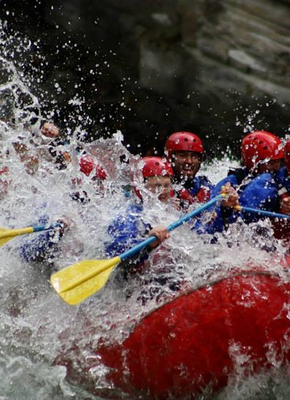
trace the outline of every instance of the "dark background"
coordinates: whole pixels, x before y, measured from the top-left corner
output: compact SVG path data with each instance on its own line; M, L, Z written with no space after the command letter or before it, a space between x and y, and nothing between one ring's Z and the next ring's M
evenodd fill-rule
M151 154L155 152L161 154L166 138L174 131L189 130L199 134L203 139L208 157L220 157L229 145L234 156L239 156L240 139L246 132L249 115L256 115L255 128L268 130L282 137L288 130L288 105L276 101L272 96L260 91L256 92L250 86L243 91L231 85L226 86L227 78L215 72L215 79L225 80L224 90L212 89L209 84L200 83L198 70L194 71L187 67L192 62L178 44L182 40L180 30L159 33L157 44L153 26L146 25L149 20L146 16L147 8L157 7L159 2L148 2L146 9L144 2L132 1L132 8L124 14L124 3L117 1L81 1L81 7L69 9L70 2L60 1L1 1L0 18L4 23L4 33L10 37L5 44L8 56L14 62L30 89L39 99L43 115L60 126L65 134L71 134L81 126L80 136L87 141L102 137L108 137L120 129L124 137L124 141L132 153ZM173 89L169 84L166 90L166 78L160 75L159 79L165 81L163 93L153 85L143 84L140 71L140 44L145 36L145 45L160 46L160 52L166 52L168 48L177 49L176 59L185 64L182 74L176 76ZM204 1L204 11L212 23L218 14L224 11L219 1ZM13 52L15 45L31 40L28 52ZM81 105L72 104L71 100L76 98L85 100ZM176 26L181 26L178 20L179 15L172 13ZM188 87L194 88L190 96L186 95ZM174 2L168 1L168 7L174 7Z

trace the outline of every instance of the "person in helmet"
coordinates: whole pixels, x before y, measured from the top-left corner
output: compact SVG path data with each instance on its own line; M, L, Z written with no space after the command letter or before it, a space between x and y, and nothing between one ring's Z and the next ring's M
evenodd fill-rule
M108 231L113 240L106 246L106 255L113 256L120 254L144 240L145 236L156 236L157 240L151 246L153 249L165 239L169 237L166 227L160 226L153 228L148 224L144 222L142 217L144 196L152 194L161 202L166 203L172 198L172 181L173 172L171 167L166 161L159 157L143 157L141 170L143 179L143 190L138 190L138 197L141 201L137 203L130 204L125 217L121 216L109 226Z
M143 185L137 198L139 201L129 205L125 215L120 215L112 222L108 228L108 235L110 239L105 245L105 252L108 257L112 257L119 255L142 242L149 236L155 236L157 240L145 249L134 259L129 260L122 264L121 268L118 267L118 281L127 281L129 276L133 276L137 278L147 271L148 263L149 253L170 236L167 228L162 225L151 226L151 224L146 221L144 216L145 210L152 209L153 202L162 203L165 207L171 203L173 194L172 185L173 170L166 160L159 157L143 157L138 171L142 173ZM168 285L172 288L176 284L172 282ZM164 278L162 285L169 282ZM176 212L175 207L172 211ZM160 274L158 279L161 279Z
M203 203L209 200L213 186L207 177L202 175L198 176L197 174L200 168L203 159L204 151L203 145L201 139L196 134L189 132L175 132L168 137L165 146L165 152L167 159L172 165L174 176L173 180L175 189L179 198L181 199L181 204L186 208L190 205L196 202Z
M91 178L91 181L96 191L101 192L104 190L104 182L107 178L107 174L103 167L90 155L85 153L80 156L79 162L79 171L86 176ZM72 183L75 190L70 196L74 200L81 203L86 203L90 201L87 191L82 190L82 179L73 179Z
M280 206L278 191L277 174L284 156L283 149L283 145L280 139L272 133L265 131L254 131L243 137L241 145L242 167L229 171L228 176L220 181L215 187L212 192L213 197L224 191L226 197L215 209L215 218L207 228L207 231L214 232L221 231L240 217L247 223L256 222L260 219L266 218L255 213L239 212L235 211L235 207L238 205L274 212L279 212Z
M158 195L158 200L164 203L166 203L170 201L174 195L172 188L172 183L173 171L171 165L166 162L159 157L144 157L142 160L144 164L142 170L142 174L144 182L144 187L150 192Z

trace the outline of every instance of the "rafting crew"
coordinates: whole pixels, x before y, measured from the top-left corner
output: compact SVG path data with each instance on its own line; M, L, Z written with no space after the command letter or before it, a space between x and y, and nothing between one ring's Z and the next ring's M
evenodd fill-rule
M190 206L196 208L223 193L224 198L218 201L211 211L192 221L192 230L202 234L210 234L215 243L216 234L228 230L231 225L239 221L248 224L260 222L266 218L262 215L243 210L243 206L259 210L289 214L289 194L284 196L281 188L290 187L288 175L290 162L286 148L278 137L268 131L254 131L243 137L241 145L241 167L229 171L227 176L214 186L206 177L198 175L204 152L202 142L198 136L190 132L177 132L168 137L165 147L166 158L153 156L142 158L138 170L143 182L138 189L132 180L135 195L125 200L130 203L124 214L119 216L108 226L104 249L106 256L111 257L121 254L140 243L149 236L156 236L156 241L142 250L139 255L123 263L117 274L117 279L125 281L132 277L144 275L148 270L152 276L145 279L146 284L152 282L166 286L172 290L178 290L180 279L172 274L170 278L167 270L160 269L159 277L147 266L156 264L159 255L148 258L152 250L159 247L168 238L169 234L166 226L150 223L146 217L146 207L152 199L152 210L157 205L183 214ZM62 239L69 226L65 218L59 218L60 225L57 229L41 234L36 238L29 239L21 248L21 258L27 262L48 262L51 266L58 255ZM98 185L103 185L108 175L94 157L84 152L78 158L78 172L89 178ZM74 200L85 203L89 200L86 192L83 201L78 190L69 197ZM46 225L52 219L44 216L39 222ZM268 233L262 226L260 230L261 236ZM281 168L281 162L285 156L285 166ZM81 180L78 187L83 191ZM145 301L149 298L144 296Z
M171 134L168 138L165 145L165 154L169 163L172 165L174 175L173 178L173 185L178 197L181 202L181 206L186 209L193 204L198 204L207 202L210 198L213 185L207 177L203 175L198 175L204 155L204 149L203 144L199 136L191 132L182 131Z

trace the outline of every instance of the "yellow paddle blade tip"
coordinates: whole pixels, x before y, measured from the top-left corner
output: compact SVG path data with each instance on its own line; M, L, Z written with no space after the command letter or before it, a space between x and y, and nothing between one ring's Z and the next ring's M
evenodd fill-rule
M51 276L50 281L53 287L60 297L67 303L71 305L76 305L101 289L106 283L113 270L121 260L119 256L108 260L88 260L82 261L61 270Z

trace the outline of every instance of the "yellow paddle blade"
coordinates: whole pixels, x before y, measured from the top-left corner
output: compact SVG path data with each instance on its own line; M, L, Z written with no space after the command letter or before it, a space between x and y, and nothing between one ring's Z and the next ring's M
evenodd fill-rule
M17 236L26 234L31 233L35 232L34 231L33 227L27 227L29 228L14 229L0 228L0 246L4 245L5 244L10 240Z
M102 288L106 283L115 266L122 260L118 256L108 260L84 260L61 270L51 276L50 281L53 287L60 297L67 303L71 305L76 305L78 304Z

